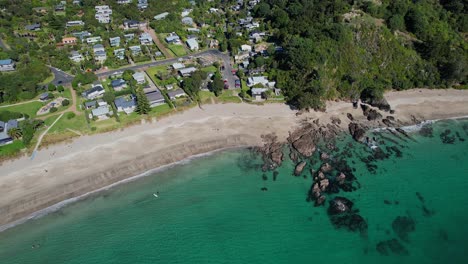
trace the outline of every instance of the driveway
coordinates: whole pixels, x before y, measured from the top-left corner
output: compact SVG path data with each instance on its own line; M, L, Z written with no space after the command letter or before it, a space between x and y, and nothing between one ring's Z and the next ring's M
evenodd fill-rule
M49 67L54 75L55 77L53 81L51 83L57 86L60 85L66 85L71 83L74 77L74 76L67 73L57 68L53 67Z

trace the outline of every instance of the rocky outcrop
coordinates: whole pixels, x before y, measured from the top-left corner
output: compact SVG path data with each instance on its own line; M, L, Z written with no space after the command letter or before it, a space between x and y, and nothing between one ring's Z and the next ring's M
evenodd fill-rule
M321 165L320 171L324 172L325 173L329 172L333 169L331 165L329 163L325 163Z
M363 127L360 124L356 123L352 122L354 123L350 123L348 127L349 129L349 131L354 140L361 142L363 139L365 135L365 131Z
M352 114L351 113L347 113L347 117L350 121L354 121L354 118Z
M262 137L264 144L262 147L258 147L256 150L262 154L264 165L263 163L262 169L263 171L272 170L281 165L284 157L283 152L283 143L278 142L276 134L270 134L266 135L262 135Z
M382 116L379 112L374 109L370 109L368 112L367 116L367 120L369 121L378 120L376 119L381 119L382 117Z
M366 221L355 211L352 210L353 204L351 201L343 197L335 197L330 203L328 210L328 214L333 225L338 228L345 228L350 231L356 232L360 232L362 234L366 234L368 226Z
M297 164L294 171L294 175L298 176L302 173L304 169L307 164L307 162L305 161L301 161L301 162Z
M334 199L330 201L330 203L328 211L330 215L334 215L343 214L349 212L353 206L353 202L344 197L335 197Z
M315 151L316 150L316 146L314 140L314 139L311 134L306 134L302 136L298 139L299 140L294 141L292 145L299 153L305 157L311 157Z
M341 172L336 178L336 182L341 185L344 184L345 180L346 180L346 176L345 174Z

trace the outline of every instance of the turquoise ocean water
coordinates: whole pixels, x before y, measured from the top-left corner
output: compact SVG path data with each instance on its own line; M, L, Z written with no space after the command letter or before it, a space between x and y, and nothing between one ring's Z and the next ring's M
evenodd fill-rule
M312 182L308 168L303 177L292 176L293 164L288 160L283 164L275 181L272 172L267 172L265 181L257 165L261 162L248 150L224 151L183 164L127 184L121 185L65 207L56 212L0 233L0 264L30 263L290 263L468 263L468 121L445 121L435 124L432 138L414 135L414 140L393 139L402 146L402 157L376 161L376 173L372 174L357 157L349 158L360 186L355 192L339 193L353 201L360 214L368 223L367 236L334 227L331 223L325 207L316 207L305 199ZM408 241L401 241L392 229L392 223L397 216L405 216L414 220L415 228L408 236ZM409 253L382 255L376 250L377 242L397 238ZM448 128L456 141L452 144L443 144L439 135ZM361 146L354 146L355 153L367 151ZM261 187L267 187L269 191L261 191ZM158 199L152 195L159 191ZM350 139L345 138L343 144Z

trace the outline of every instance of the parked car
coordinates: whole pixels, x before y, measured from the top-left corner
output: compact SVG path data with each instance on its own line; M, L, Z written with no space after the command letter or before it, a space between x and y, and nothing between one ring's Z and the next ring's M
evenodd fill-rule
M235 79L235 86L236 88L240 88L241 86L241 82L238 78L236 81Z

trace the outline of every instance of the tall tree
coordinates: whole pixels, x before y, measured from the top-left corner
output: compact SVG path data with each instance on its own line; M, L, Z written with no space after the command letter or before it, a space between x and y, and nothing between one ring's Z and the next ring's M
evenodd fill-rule
M146 114L148 114L151 110L150 104L148 99L144 93L142 89L138 89L136 93L137 104L136 111L138 113L141 115Z

